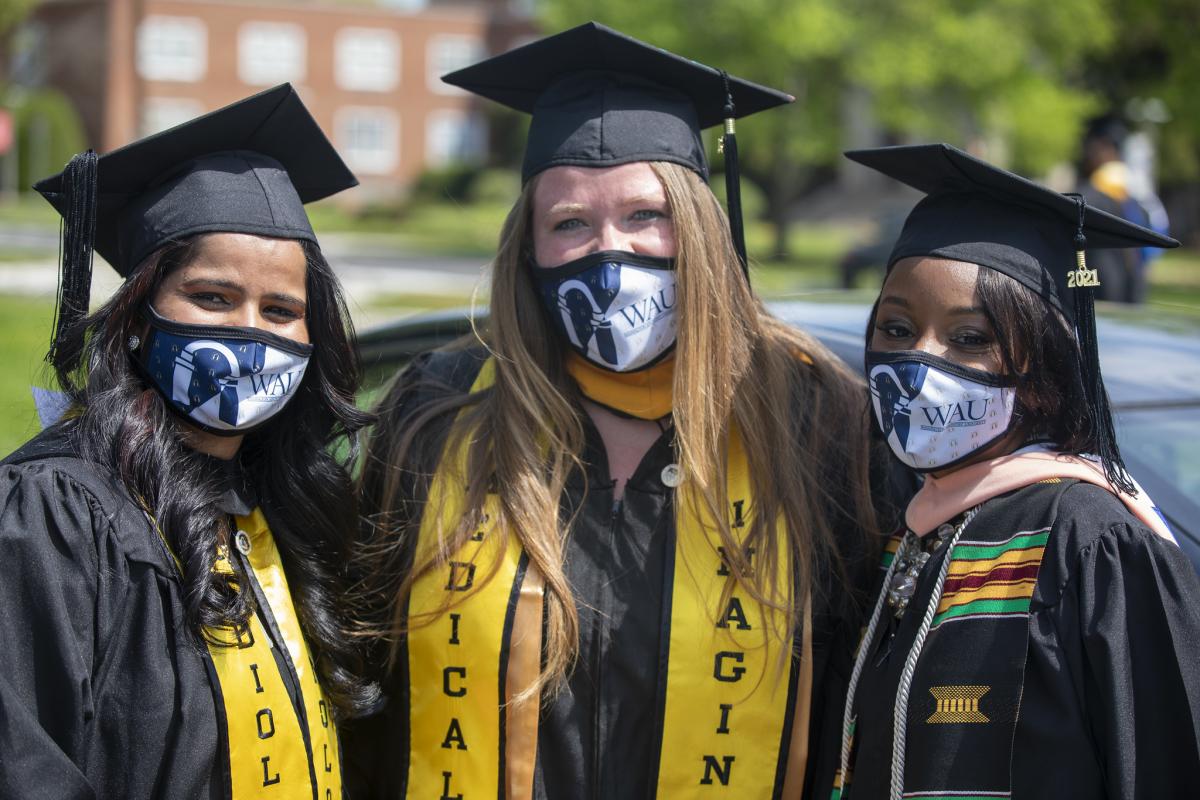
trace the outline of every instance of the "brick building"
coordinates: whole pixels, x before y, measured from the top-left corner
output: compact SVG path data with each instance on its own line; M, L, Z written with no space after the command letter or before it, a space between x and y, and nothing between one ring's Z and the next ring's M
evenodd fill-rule
M47 0L34 9L23 31L24 74L12 77L59 89L71 99L80 114L90 144L102 152L287 80L292 83L363 184L359 194L394 194L426 168L482 159L487 152L487 123L470 96L439 81L440 75L519 42L532 33L528 0L438 0L249 2L245 0Z

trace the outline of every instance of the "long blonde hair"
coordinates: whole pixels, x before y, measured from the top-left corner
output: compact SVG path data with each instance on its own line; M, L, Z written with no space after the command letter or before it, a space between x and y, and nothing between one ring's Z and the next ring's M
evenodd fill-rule
M833 529L837 517L864 534L875 529L868 488L868 442L862 381L811 336L786 325L766 311L742 275L721 206L698 174L675 164L650 163L665 190L677 239L678 334L675 357L673 418L678 461L706 518L718 520L731 574L727 592L738 586L759 602L783 612L788 636L794 634L810 591L823 592L815 577L834 574L839 585L847 581ZM473 342L484 345L496 364L493 387L474 394L436 392L414 406L419 387L402 375L378 410L381 420L371 439L363 475L364 502L376 530L371 544L362 551L375 574L366 591L375 605L391 609L369 630L390 642L393 659L406 630L433 620L406 616L407 600L415 580L446 563L475 530L488 491L499 495L499 535L514 536L545 582L544 666L539 684L526 693L562 687L579 648L579 619L562 560L570 520L561 518L560 501L569 473L581 468L584 429L578 389L563 367L564 352L535 292L529 272L532 257L531 208L537 177L527 183L503 226L499 252L494 262L490 322ZM445 445L447 453L468 447L465 513L457 529L447 533L433 553L411 563L422 512L423 493L440 456L447 415L455 418ZM746 545L754 554L754 569L728 527L725 455L731 420L738 427L747 455L755 501ZM797 580L779 585L777 564L789 554ZM786 541L775 535L777 519L786 523Z

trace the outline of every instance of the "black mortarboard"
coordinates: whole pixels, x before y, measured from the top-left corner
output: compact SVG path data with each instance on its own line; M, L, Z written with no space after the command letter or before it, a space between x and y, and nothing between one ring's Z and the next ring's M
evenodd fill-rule
M316 241L302 205L358 184L290 84L284 84L120 148L98 158L95 250L123 276L127 276L145 257L173 238L209 231L239 232ZM70 211L71 197L64 183L65 172L38 182L34 187L65 217Z
M522 171L523 182L549 167L562 165L604 167L639 161L665 161L683 165L708 178L708 169L700 131L726 121L725 155L727 181L737 182L736 151L732 120L793 101L790 95L729 76L721 71L642 42L597 23L591 22L531 43L444 76L446 82L532 115ZM737 185L728 193L735 243L744 262Z
M1093 287L1099 285L1095 271L1086 269L1084 248L1177 247L1176 240L1088 205L1077 195L1065 195L994 166L945 143L849 151L845 156L928 194L912 209L888 260L888 269L905 257L928 256L972 263L1003 273L1036 292L1074 324L1079 343L1084 390L1100 433L1097 438L1107 473L1114 485L1127 486L1099 366L1093 307Z
M204 232L235 232L282 238L317 241L302 205L358 184L290 84L284 84L97 157L91 151L74 157L63 172L33 186L64 216L62 268L55 341L70 324L86 315L90 288L92 251L96 251L122 275L128 277L146 257L171 240Z
M979 264L1003 273L1029 287L1070 318L1074 317L1073 299L1067 286L1069 272L1077 270L1078 233L1085 235L1087 248L1177 247L1178 241L1083 203L1078 196L1065 195L994 166L945 143L848 151L845 156L928 194L910 213L889 258L888 267L908 256L933 256Z

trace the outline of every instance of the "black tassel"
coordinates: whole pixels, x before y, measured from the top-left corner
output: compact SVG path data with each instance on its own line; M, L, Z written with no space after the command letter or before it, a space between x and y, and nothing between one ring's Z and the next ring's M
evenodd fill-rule
M735 109L727 73L722 71L726 98L724 108L725 126L719 149L724 154L724 161L727 207L732 241L745 277L749 282L748 260L745 242L744 225L740 192L740 173L737 144L735 132Z
M1087 267L1085 253L1087 241L1084 231L1086 202L1082 196L1072 194L1076 199L1079 211L1078 226L1074 241L1076 249L1076 269L1072 298L1077 338L1080 350L1081 372L1085 398L1095 434L1096 449L1107 479L1113 487L1127 494L1134 494L1135 489L1119 451L1112 414L1099 362L1094 306L1094 288L1099 282Z
M73 157L64 170L62 178L66 207L61 227L61 267L52 340L46 360L54 366L62 382L70 371L72 360L78 358L80 343L68 341L68 337L77 338L80 334L75 332L77 325L88 313L92 278L93 248L97 211L97 157L92 149Z

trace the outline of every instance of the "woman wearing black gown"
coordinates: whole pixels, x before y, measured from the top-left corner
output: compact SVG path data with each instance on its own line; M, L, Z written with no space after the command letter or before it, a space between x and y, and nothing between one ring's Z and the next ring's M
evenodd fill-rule
M944 144L852 152L848 156L928 193L911 213L895 249L868 331L867 370L877 422L895 457L926 476L882 562L884 581L852 674L845 712L841 769L832 796L846 798L1179 798L1200 796L1200 585L1160 514L1122 465L1098 365L1091 294L1097 277L1081 258L1084 247L1174 246L1173 241L984 163Z
M338 623L342 536L356 524L348 476L329 446L368 421L353 405L358 375L353 339L336 280L318 248L302 204L356 183L290 86L284 85L106 155L81 154L62 173L36 186L65 217L64 271L51 361L67 403L64 417L0 464L0 796L27 798L325 798L343 795L336 719L372 703ZM104 307L87 316L93 246L126 280Z

